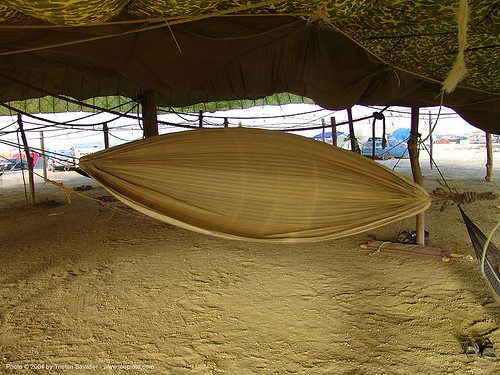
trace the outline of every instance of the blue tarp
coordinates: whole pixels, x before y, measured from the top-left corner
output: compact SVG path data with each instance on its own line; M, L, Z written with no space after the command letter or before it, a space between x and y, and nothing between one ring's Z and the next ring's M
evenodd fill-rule
M332 138L332 133L330 130L329 132L325 132L325 138ZM313 136L314 139L322 139L323 135L322 133L316 134L318 135ZM337 137L344 134L343 132L337 131Z
M398 141L402 141L407 140L410 134L410 129L408 128L398 128L392 132L392 136Z

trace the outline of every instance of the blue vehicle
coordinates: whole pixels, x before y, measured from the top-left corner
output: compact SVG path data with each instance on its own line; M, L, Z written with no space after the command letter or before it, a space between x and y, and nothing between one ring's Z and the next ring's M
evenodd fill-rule
M18 157L19 158L9 159L1 159L0 157L0 175L4 172L14 171L23 169L27 169L27 161L23 160Z
M387 160L391 158L409 158L408 148L406 142L397 141L394 137L388 135L387 140L386 148L382 148L382 137L375 137L375 158L378 159ZM362 155L368 157L372 158L372 144L373 146L372 138L369 138L367 142L363 144Z

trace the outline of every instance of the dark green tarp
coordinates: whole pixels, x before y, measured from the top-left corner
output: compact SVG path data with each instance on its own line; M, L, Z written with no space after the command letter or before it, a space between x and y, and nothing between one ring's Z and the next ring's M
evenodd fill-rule
M357 104L419 106L440 105L441 83L450 71L457 54L457 24L454 11L459 1L438 0L390 1L178 1L95 1L91 0L66 2L9 0L0 7L0 101L4 102L60 94L81 100L105 96L135 98L145 90L156 90L157 105L179 107L198 103L244 99L252 100L278 93L290 93L306 97L327 108L340 109ZM455 110L468 122L490 132L499 133L500 95L499 12L498 1L485 0L469 1L470 16L466 54L467 74L454 92L443 97L443 104Z

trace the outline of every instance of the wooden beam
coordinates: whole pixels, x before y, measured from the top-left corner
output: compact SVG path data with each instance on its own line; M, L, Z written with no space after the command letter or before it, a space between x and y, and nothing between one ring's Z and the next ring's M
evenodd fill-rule
M145 138L155 136L159 134L158 130L157 113L155 91L151 90L147 90L143 92L141 101L143 122L144 127L143 132Z
M485 179L488 183L493 181L493 157L492 142L492 138L491 133L486 132L486 151L487 155L486 168L486 174Z
M410 136L408 142L408 146L410 159L410 163L414 182L422 186L423 184L423 179L419 162L418 139L420 135L418 132L419 118L419 107L411 107L411 127ZM425 245L425 218L424 213L416 215L416 243L419 245Z

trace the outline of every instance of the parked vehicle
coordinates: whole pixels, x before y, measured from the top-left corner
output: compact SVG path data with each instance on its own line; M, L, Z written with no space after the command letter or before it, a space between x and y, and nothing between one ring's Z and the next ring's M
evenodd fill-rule
M15 159L1 159L0 162L0 173L11 171L26 169L27 169L27 162L23 159L17 158L13 158Z
M406 143L398 141L392 136L387 136L387 143L385 148L382 148L382 137L375 137L375 158L380 159L386 160L390 158L409 158L408 148ZM365 141L362 151L362 155L368 157L372 158L372 150L373 142L371 136L366 143Z
M72 150L58 150L48 153L48 170L53 172L56 171L67 171L76 169L75 159L72 154Z
M72 154L76 159L78 159L84 156L104 149L104 146L100 144L92 143L84 143L82 144L76 144L71 147Z

